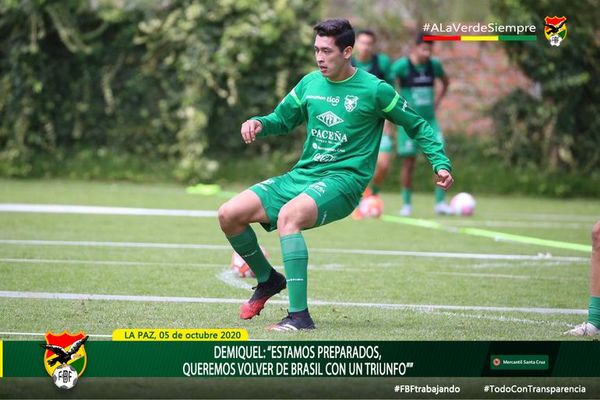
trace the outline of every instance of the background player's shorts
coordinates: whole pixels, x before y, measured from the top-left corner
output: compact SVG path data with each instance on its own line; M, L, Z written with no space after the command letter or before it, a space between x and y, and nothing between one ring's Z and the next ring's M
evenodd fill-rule
M391 137L385 134L383 134L380 143L379 152L386 153L391 153L393 150L393 141Z
M414 157L420 152L420 148L416 141L410 138L403 128L399 126L397 133L397 152L400 157ZM435 119L428 121L432 128L434 133L437 137L440 142L444 145L444 140L443 135L436 120Z
M258 195L269 219L269 224L261 224L266 231L274 231L277 227L277 222L280 209L288 202L302 193L304 193L313 198L317 205L318 211L317 221L312 228L324 225L343 218L350 214L357 206L364 188L359 187L341 175L331 175L323 178L307 177L300 174L293 170L283 175L268 179L249 188Z

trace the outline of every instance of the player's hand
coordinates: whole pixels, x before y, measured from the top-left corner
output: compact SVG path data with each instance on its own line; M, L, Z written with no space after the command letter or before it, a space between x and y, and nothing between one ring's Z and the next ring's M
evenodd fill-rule
M452 185L454 181L452 176L449 171L448 171L444 169L440 169L437 173L437 180L436 185L440 187L445 190L448 190Z
M256 135L262 131L262 125L259 121L250 119L244 122L241 127L241 135L245 144L249 144L256 140Z

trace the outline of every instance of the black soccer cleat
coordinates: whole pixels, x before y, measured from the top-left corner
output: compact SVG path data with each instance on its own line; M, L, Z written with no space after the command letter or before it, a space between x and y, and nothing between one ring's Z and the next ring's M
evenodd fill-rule
M269 278L266 282L260 283L254 287L255 291L250 299L240 306L240 319L250 319L257 315L259 315L268 299L286 288L286 277L273 269Z
M288 312L288 315L279 322L279 323L271 325L267 328L268 330L279 331L290 331L307 330L311 330L316 328L314 323L307 309L303 311L297 312Z

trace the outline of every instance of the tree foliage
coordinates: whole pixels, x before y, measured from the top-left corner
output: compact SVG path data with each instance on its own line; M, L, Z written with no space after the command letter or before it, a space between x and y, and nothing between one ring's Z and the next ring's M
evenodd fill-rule
M258 2L249 0L219 0L208 2L197 0L175 0L149 6L142 2L118 6L111 2L28 0L4 0L0 6L0 162L4 174L26 176L29 172L34 158L40 154L53 154L60 158L76 148L92 148L101 151L117 151L178 160L177 176L183 180L196 180L210 177L218 166L218 160L209 158L211 151L239 151L242 145L239 139L239 123L248 116L269 110L308 68L311 58L312 24L318 19L319 9L317 0L271 0Z
M506 50L511 58L536 85L536 89L531 93L517 91L500 101L493 110L500 153L510 165L527 165L555 171L564 170L586 173L597 171L600 166L600 87L595 81L600 74L600 45L597 21L600 14L594 0L585 0L568 3L550 0L494 0L491 7L501 22L515 24L536 25L538 40L534 42L504 42ZM543 30L544 16L567 16L567 37L559 47L551 46L544 36Z

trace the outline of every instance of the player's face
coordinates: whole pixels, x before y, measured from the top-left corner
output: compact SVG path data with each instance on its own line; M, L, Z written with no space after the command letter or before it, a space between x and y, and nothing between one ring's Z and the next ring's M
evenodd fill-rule
M418 60L419 59L420 63L423 63L428 61L432 55L433 49L433 45L430 43L421 43L417 45L415 49Z
M344 68L348 63L352 53L352 47L348 46L343 52L335 45L335 37L319 36L317 35L315 39L314 48L317 65L323 75L330 78L334 78L340 76Z
M360 59L364 59L372 57L375 50L375 42L374 38L370 35L364 33L359 35L356 39L355 47L357 54Z

